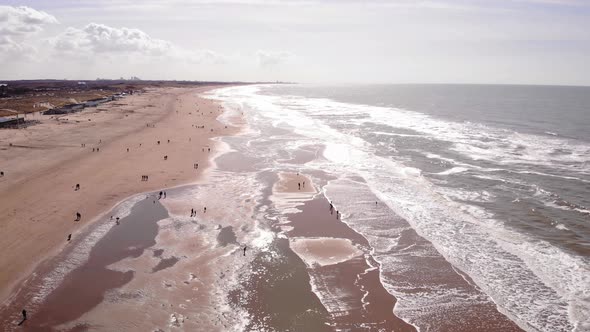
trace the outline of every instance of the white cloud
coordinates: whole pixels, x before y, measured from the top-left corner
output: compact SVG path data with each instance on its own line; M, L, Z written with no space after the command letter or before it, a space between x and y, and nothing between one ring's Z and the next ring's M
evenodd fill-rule
M43 26L50 24L55 24L59 23L55 17L45 12L36 10L29 7L24 7L0 6L0 58L25 57L31 59L36 52L36 48L29 44L27 41L31 36L43 30Z
M0 35L9 36L13 36L24 35L41 31L43 26L49 24L55 24L59 23L55 17L45 12L36 10L32 8L24 6L19 7L5 6L0 6Z
M61 34L52 40L55 49L61 52L70 53L90 54L103 53L134 53L151 56L156 56L169 55L175 51L175 47L170 42L153 38L144 32L138 29L122 28L116 28L101 24L91 23L80 29L71 27Z
M289 61L293 56L293 54L286 52L274 52L259 50L256 54L258 58L258 62L260 66L269 66L283 64Z
M168 41L154 38L141 30L130 28L118 28L96 23L90 23L81 29L70 27L49 42L58 54L67 55L74 58L95 59L99 56L103 58L109 58L118 57L122 59L130 56L134 56L135 61L154 60L170 60L184 62L192 64L226 64L238 60L236 56L229 56L210 50L191 50L179 47Z

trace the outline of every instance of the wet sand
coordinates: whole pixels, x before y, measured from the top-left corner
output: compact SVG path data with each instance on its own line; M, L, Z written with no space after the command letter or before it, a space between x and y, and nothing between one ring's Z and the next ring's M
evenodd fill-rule
M111 270L108 266L127 257L138 257L148 248L155 244L155 238L158 232L158 221L167 217L167 212L159 202L153 202L154 198L149 198L141 201L134 206L130 216L120 219L120 224L114 227L92 247L89 258L84 264L68 274L58 287L45 299L44 303L25 324L28 329L43 331L78 318L104 300L105 294L108 290L120 287L129 282L135 276L133 271L124 272ZM26 307L25 303L15 303L16 307Z
M329 201L322 195L318 195L312 200L305 202L300 212L289 215L290 225L294 228L286 234L291 238L309 238L324 237L350 240L362 254L345 261L322 266L318 265L309 268L314 292L319 295L320 299L330 315L329 324L336 329L346 329L365 330L380 329L400 331L415 331L414 327L400 319L393 314L396 299L386 291L379 279L379 265L370 258L370 248L366 239L336 218L335 208L331 214ZM329 249L317 254L327 260L333 254Z

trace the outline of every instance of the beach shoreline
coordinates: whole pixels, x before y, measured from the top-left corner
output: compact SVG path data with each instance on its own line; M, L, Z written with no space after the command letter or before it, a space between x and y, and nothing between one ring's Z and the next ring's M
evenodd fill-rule
M211 162L211 156L215 155L215 143L211 139L216 136L234 134L237 128L223 126L216 119L223 111L216 102L198 96L216 86L193 88L155 88L94 109L59 117L44 116L40 124L19 130L0 130L0 158L5 175L0 181L0 192L3 198L0 211L4 217L0 226L0 248L3 252L0 263L4 267L0 277L0 298L3 302L38 264L62 250L69 233L75 238L77 233L101 219L115 206L137 194L194 183ZM74 222L75 212L81 212L81 221ZM143 174L150 176L148 181L141 181ZM80 183L80 191L74 188L75 183Z

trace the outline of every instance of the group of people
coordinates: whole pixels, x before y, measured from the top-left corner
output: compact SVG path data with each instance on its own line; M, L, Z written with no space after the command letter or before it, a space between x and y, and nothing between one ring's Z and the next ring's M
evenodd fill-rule
M301 182L303 183L299 182L298 183L298 188L300 191L302 187L305 188L305 181Z
M147 175L142 175L141 180L142 181L147 181L149 180L149 176Z
M192 208L191 207L191 212L190 217L196 217L197 213L197 210ZM205 206L203 209L203 213L206 213L207 209Z
M332 215L335 211L336 213L336 219L340 219L340 214L338 210L335 210L334 206L331 200L330 202L330 206L329 204L330 212Z
M120 217L116 217L116 224L119 225L120 224L119 219L120 221ZM110 218L111 222L113 220L113 216L111 216Z

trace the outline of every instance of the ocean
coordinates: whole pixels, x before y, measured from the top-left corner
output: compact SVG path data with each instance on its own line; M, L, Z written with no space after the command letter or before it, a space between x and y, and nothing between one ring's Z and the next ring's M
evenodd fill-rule
M590 324L590 87L470 85L366 85L360 86L255 85L217 89L209 97L223 101L224 107L246 117L247 129L242 135L222 138L232 151L239 151L242 167L259 177L270 172L295 171L312 175L316 183L322 184L322 192L342 213L342 221L368 241L372 258L379 264L379 279L387 291L396 297L395 314L421 331L469 330L477 319L493 308L527 331L589 331ZM318 277L312 275L311 282L323 305L332 304L318 289ZM231 153L219 158L219 165L232 158Z

